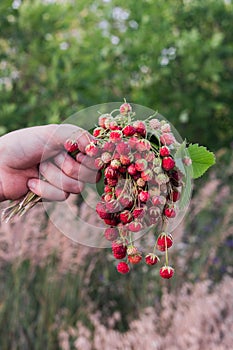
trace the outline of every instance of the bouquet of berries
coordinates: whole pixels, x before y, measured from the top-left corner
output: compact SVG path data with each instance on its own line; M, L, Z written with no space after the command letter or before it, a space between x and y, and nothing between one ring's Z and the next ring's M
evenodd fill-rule
M214 155L205 148L196 144L187 145L186 141L182 142L177 138L171 125L157 113L143 120L139 119L130 104L125 101L119 108L107 113L101 114L98 119L98 125L91 131L95 139L87 145L85 151L88 156L94 158L96 168L102 172L102 181L97 185L100 198L96 206L96 212L107 227L104 232L105 239L111 242L113 256L118 260L117 271L123 274L130 272L130 266L141 262L143 258L142 253L136 246L134 242L138 233L145 233L154 230L155 241L150 251L145 255L144 260L147 265L156 265L160 259L156 254L156 250L165 253L165 260L160 270L160 277L168 279L174 275L174 269L169 265L168 256L168 250L173 244L173 238L171 234L171 223L182 215L187 207L191 193L191 179L199 177L215 162ZM40 199L30 192L22 203L14 207L14 213L21 213L15 209L18 208L23 212L25 205L30 207ZM78 143L71 137L65 142L64 147L71 156L78 152Z

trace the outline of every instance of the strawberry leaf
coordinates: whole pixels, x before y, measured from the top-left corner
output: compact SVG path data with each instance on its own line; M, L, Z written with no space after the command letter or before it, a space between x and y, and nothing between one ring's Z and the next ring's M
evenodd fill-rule
M193 178L196 179L202 176L211 166L215 164L215 157L213 153L207 150L205 146L200 146L197 144L192 144L187 148L190 157L192 161Z

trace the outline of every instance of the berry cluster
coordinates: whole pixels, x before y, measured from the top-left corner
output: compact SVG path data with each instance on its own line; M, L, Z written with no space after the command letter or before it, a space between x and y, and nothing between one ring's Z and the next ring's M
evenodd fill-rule
M95 167L104 173L104 192L101 199L96 206L96 210L100 218L108 225L104 234L106 239L112 242L112 252L115 258L128 260L117 263L117 271L123 274L129 273L130 264L138 264L142 259L142 253L133 243L135 233L145 230L152 226L157 226L161 232L158 236L152 252L145 256L145 264L154 265L160 260L155 253L156 249L166 253L166 264L159 270L162 278L171 278L175 270L168 265L168 249L172 246L173 240L171 235L166 232L168 220L176 216L178 209L177 203L181 196L183 174L177 168L172 154L178 144L171 130L170 125L165 120L160 121L152 116L145 120L135 120L131 105L125 102L121 106L119 110L115 110L108 114L99 115L98 125L93 132L95 140L88 145L85 150L87 155L95 158Z

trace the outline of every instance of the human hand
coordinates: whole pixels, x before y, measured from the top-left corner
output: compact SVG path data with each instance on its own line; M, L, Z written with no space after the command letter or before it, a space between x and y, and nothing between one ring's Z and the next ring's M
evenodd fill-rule
M99 180L100 176L99 172L95 169L93 160L85 154L85 147L93 138L88 132L76 126L68 124L61 125L51 124L50 125L40 126L22 129L6 134L0 138L0 150L1 154L0 161L0 201L8 199L14 200L22 197L30 190L39 196L46 199L56 201L65 200L71 192L77 194L83 190L85 182L93 183ZM75 160L64 150L64 142L73 135L76 138L80 151ZM45 180L39 179L41 173ZM44 160L41 162L42 156Z

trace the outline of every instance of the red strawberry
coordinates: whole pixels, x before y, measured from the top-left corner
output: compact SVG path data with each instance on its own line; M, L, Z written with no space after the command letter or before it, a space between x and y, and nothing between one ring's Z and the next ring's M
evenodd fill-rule
M69 139L67 139L64 144L64 147L66 151L71 153L77 151L78 149L78 144L75 140Z
M145 213L145 209L142 207L138 208L140 207L136 207L133 211L133 213L132 213L134 218L141 218L143 217Z
M173 202L177 202L180 198L180 192L178 190L174 189L171 196L172 196L172 200Z
M137 161L136 159L135 166L136 170L141 172L142 171L146 170L147 168L148 163L147 162L145 159L138 159Z
M168 171L174 168L175 164L175 161L170 157L164 157L162 160L162 168L167 171Z
M135 232L140 232L138 231L142 230L143 227L141 223L137 221L133 221L127 225L127 227L130 231Z
M112 193L113 190L112 187L111 187L108 185L107 184L104 188L104 192L107 193Z
M133 160L133 155L131 154L127 154L129 155L121 155L120 157L120 161L122 165L127 165L131 164Z
M130 270L129 265L125 262L119 262L117 266L117 271L122 274L127 274Z
M116 241L112 243L112 252L115 258L118 259L123 259L126 255L127 247L121 242Z
M139 252L138 254L130 255L128 255L128 261L132 264L137 264L141 261L142 257L142 256Z
M120 142L122 139L122 132L119 130L115 130L117 131L111 131L109 135L109 141L116 143Z
M137 173L137 171L135 165L136 164L130 164L127 169L128 173L133 176L134 175L138 174Z
M146 255L145 260L146 264L149 265L155 265L159 260L159 258L155 255L156 254L150 253Z
M125 126L127 127L124 127L122 131L125 136L133 136L136 132L135 128L133 126L129 125Z
M101 219L109 219L111 218L111 214L107 212L106 205L104 202L98 202L96 206L96 211L98 215L99 215Z
M137 122L136 120L133 124L134 129L135 127L137 134L138 132L141 136L145 137L146 135L146 126L144 122L142 121L137 120Z
M104 174L107 179L116 179L118 176L118 172L114 169L110 167L107 167L105 170Z
M123 194L120 198L119 200L120 204L124 207L122 208L130 208L132 207L134 202L133 201L132 197L131 196L127 194Z
M119 220L115 217L109 219L106 219L108 218L104 219L105 224L109 225L110 226L117 226L119 224Z
M160 270L160 276L165 279L170 279L174 274L174 269L172 267L168 266L163 266Z
M148 201L150 196L148 192L146 191L141 191L138 196L138 197L140 201L145 203L146 202Z
M109 129L112 130L119 130L120 128L117 123L116 120L112 120L109 124Z
M117 228L115 227L110 227L106 229L104 233L105 238L110 241L113 241L117 239L119 233Z
M85 151L85 152L89 157L93 157L97 156L99 152L99 148L92 142L90 144L86 146Z
M120 215L120 221L125 224L131 222L133 218L133 217L130 211L129 210L125 210L121 212Z
M161 251L165 251L166 250L166 246L167 244L167 249L171 247L173 244L173 239L171 235L172 234L161 233L158 238L157 241L157 249Z
M168 217L169 218L174 218L176 216L176 212L173 207L166 207L164 210L164 215Z
M110 202L113 198L113 194L111 193L107 193L104 197L104 201L106 202Z
M126 103L124 103L121 105L119 111L120 109L120 114L125 115L126 115L132 111L132 108L130 104L125 102Z
M170 151L168 147L166 146L162 146L160 149L160 155L161 157L165 157L170 155Z
M93 136L96 137L101 136L99 135L103 134L104 130L102 127L98 127L94 129L93 132Z
M108 185L112 187L116 186L118 182L118 179L116 178L106 178L107 182Z

